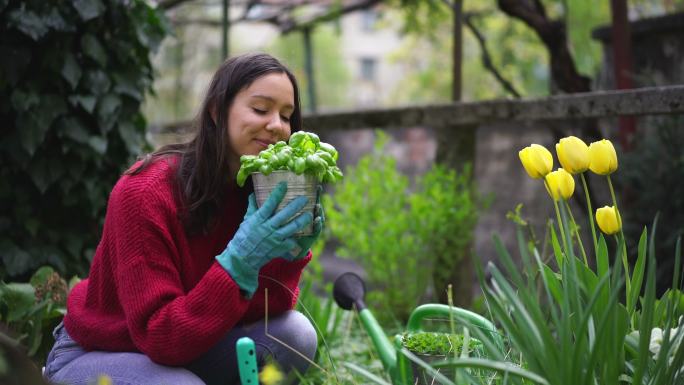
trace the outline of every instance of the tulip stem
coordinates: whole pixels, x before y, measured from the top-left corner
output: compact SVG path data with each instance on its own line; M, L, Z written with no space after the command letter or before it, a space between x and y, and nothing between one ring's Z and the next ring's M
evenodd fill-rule
M551 198L554 204L554 207L557 218L559 230L560 230L561 238L562 240L561 245L563 245L565 241L565 235L562 223L559 209L557 201L553 198L553 194L551 194ZM548 191L551 191L551 189L545 178L544 179L544 183Z
M626 287L629 298L630 286L630 280L629 265L627 257L627 251L626 242L624 234L622 227L622 221L620 211L619 211L615 193L610 175L606 175L615 211L617 215L620 236L618 242L621 240L623 245L623 249L622 258L626 276Z
M584 173L580 173L581 178L585 195L586 203L587 201L588 216L590 223L591 230L594 248L595 256L598 255L598 250L596 233L595 229L594 216L587 184Z
M616 197L612 183L612 181L610 175L606 175L613 203L615 210L618 210L618 207Z
M579 228L576 223L569 204L567 200L563 200L565 204L571 220L574 226L575 234L577 238L580 249L581 252L584 259L585 265L585 266L589 266L587 256L585 250L583 246L582 240L579 232Z

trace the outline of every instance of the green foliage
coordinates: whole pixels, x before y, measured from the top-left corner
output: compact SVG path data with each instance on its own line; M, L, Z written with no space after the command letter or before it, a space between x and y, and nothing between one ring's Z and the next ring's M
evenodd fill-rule
M412 352L423 355L437 355L444 356L456 354L460 355L464 340L463 334L452 334L433 332L426 332L408 333L402 334L402 345ZM470 355L482 348L482 344L475 339L470 338L468 346L468 351Z
M460 174L436 165L420 179L412 191L408 178L399 172L392 157L382 152L387 137L380 134L373 153L363 157L355 167L348 167L343 181L338 184L333 197L324 202L332 236L339 240L340 248L336 251L342 257L355 259L363 266L368 275L370 287L379 291L369 293L369 301L373 307L380 309L379 314L391 314L400 319L406 319L415 306L420 303L435 269L434 263L437 257L452 264L437 267L446 273L455 266L466 253L477 217L477 203L468 170Z
M7 283L0 281L0 321L8 327L10 334L16 337L17 341L27 348L27 354L37 362L44 362L48 352L54 343L51 333L67 311L65 305L68 288L66 281L50 267L45 266L37 270L31 278L30 283Z
M269 145L257 155L241 155L240 160L241 165L236 178L238 186L243 186L247 177L253 173L260 173L267 176L274 171L289 171L299 175L306 174L314 176L321 183L333 183L342 178L342 171L337 167L338 151L331 145L321 141L315 133L300 131L293 133L288 142L282 141Z
M44 264L54 265L61 273L85 275L89 260L97 241L109 191L124 167L147 146L145 138L145 121L139 110L145 92L150 89L153 74L148 55L157 46L167 31L163 17L141 0L125 1L107 0L47 2L46 1L0 1L0 55L4 58L0 65L0 119L5 123L0 144L0 176L4 182L0 187L0 277L16 277L25 279L30 271Z
M341 54L339 37L331 26L319 25L311 32L314 74L316 81L316 101L319 108L333 107L340 108L348 105L347 96L350 75ZM304 44L300 33L291 33L279 37L271 44L267 51L282 60L293 72L297 78L300 89L300 96L304 110L311 106L308 91L308 79L305 72L304 57Z
M638 384L668 384L681 383L684 379L684 351L678 348L678 343L684 336L684 328L678 327L676 307L680 300L679 281L677 275L672 282L673 294L656 301L655 288L656 281L653 234L648 238L644 229L638 249L635 268L628 278L632 285L625 285L625 274L619 261L625 245L619 241L615 257L611 259L604 237L599 238L596 268L587 265L575 255L570 237L560 240L552 230L552 246L559 271L555 271L542 260L535 246L525 240L522 229L518 228L518 238L522 268L517 266L498 238L494 240L503 270L490 264L491 282L485 284L483 272L479 271L482 286L493 318L501 327L509 340L512 351L509 357L520 357L520 365L540 377L540 383L557 384L622 384L626 382ZM650 352L651 331L656 328L666 330L657 355ZM473 333L487 346L492 344L485 334L475 329ZM675 251L677 268L681 268L680 262L681 250L678 244ZM561 210L563 225L567 228L567 212ZM492 357L501 362L507 361L508 357L500 356ZM609 260L617 261L611 268ZM516 379L511 384L522 383Z
M453 32L453 20L450 10L443 1L393 0L403 21L402 31L407 34L402 47L394 58L409 68L407 75L398 85L395 97L398 103L446 101L451 100L452 44L450 37ZM549 82L548 53L536 33L521 21L510 17L499 10L496 1L463 1L463 14L471 16L474 25L484 37L494 66L523 96L540 96L549 94ZM569 1L552 0L543 2L549 16L566 22L569 42L579 71L590 76L597 73L601 64L601 43L591 38L591 31L595 28L610 22L609 5L604 2ZM463 31L462 93L465 100L479 100L510 96L485 68L481 60L482 49L470 30L464 24Z
M624 205L627 209L623 215L625 224L623 228L630 247L634 247L639 239L641 229L651 223L653 216L659 214L659 235L662 239L656 244L656 256L659 267L658 292L663 292L671 280L674 260L670 251L674 249L676 239L684 233L684 158L681 153L684 146L684 116L659 118L651 122L651 126L634 139L635 147L632 151L624 152L621 157L620 172L616 174L615 182L619 190L623 192Z

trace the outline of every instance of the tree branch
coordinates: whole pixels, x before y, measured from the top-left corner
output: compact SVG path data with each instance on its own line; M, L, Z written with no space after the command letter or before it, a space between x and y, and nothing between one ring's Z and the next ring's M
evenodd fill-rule
M162 10L167 11L191 0L162 0L157 3L157 8Z
M551 72L551 77L554 84L559 89L567 93L584 92L590 91L590 79L577 71L574 60L569 50L565 23L559 20L552 20L547 17L544 7L540 0L497 0L500 9L507 14L522 21L534 30L549 51Z
M476 38L480 46L482 52L481 56L484 67L492 74L505 90L516 98L520 98L521 95L510 82L506 79L504 77L494 65L487 47L485 39L478 29L477 29L472 21L472 14L465 14L464 21L466 25Z

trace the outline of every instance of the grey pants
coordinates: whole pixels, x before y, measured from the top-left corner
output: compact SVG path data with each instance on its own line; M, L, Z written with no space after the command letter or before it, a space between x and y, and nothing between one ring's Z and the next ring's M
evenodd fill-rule
M285 343L288 347L265 334L265 326L263 321L238 326L233 329L206 353L185 367L173 367L161 365L153 362L144 354L135 352L126 352L84 351L68 334L61 323L53 332L56 342L48 356L44 374L47 379L55 383L73 385L84 385L92 383L100 375L105 374L110 377L115 385L190 385L239 384L235 344L238 339L247 335L255 341L259 368L269 360L275 361L281 369L290 372L294 369L303 374L310 364L301 355L313 359L318 344L315 330L307 318L297 311L289 311L277 317L269 318L268 327L268 334ZM289 348L294 348L300 354Z

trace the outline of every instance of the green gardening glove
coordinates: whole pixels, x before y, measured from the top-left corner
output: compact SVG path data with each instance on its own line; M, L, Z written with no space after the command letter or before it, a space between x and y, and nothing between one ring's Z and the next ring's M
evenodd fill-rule
M287 190L287 185L284 181L277 185L261 207L257 209L256 200L253 193L249 196L249 204L245 218L224 251L215 258L245 293L250 298L257 289L259 270L274 258L288 255L288 251L296 248L298 244L293 236L298 231L311 224L312 218L311 213L302 213L289 222L289 219L302 209L308 199L302 195L296 198L279 211L275 212L276 208L282 200Z
M317 190L317 196L314 211L313 231L311 235L296 237L293 238L297 245L297 246L282 258L292 261L300 259L307 255L311 247L318 239L324 227L325 219L325 214L320 201L322 193L322 186L319 185Z

